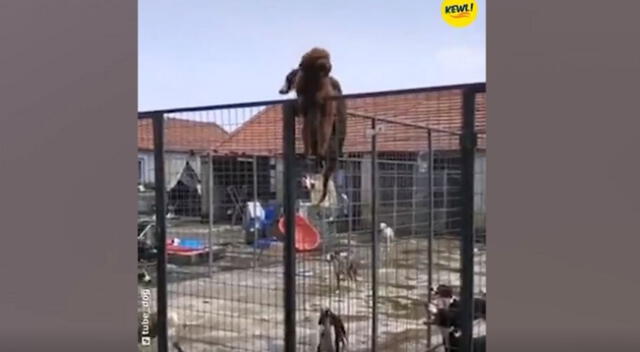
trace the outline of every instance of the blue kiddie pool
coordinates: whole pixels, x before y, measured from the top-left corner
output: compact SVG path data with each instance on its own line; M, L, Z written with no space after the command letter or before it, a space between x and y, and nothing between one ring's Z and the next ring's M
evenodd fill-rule
M175 247L180 247L181 249L188 250L201 250L205 249L206 245L203 240L196 238L180 238L177 246Z

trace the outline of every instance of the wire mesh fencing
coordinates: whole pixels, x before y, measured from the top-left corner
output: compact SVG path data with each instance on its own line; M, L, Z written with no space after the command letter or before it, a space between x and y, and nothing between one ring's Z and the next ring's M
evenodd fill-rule
M283 351L293 335L296 351L316 351L323 326L318 322L323 309L329 309L342 319L347 332L350 351L421 351L442 349L442 335L430 322L433 318L429 305L436 285L448 285L461 292L463 210L461 144L463 121L462 89L463 87L347 96L347 132L338 166L329 183L327 200L319 205L315 202L322 190L321 175L302 160L301 119L289 116L288 101L265 102L142 113L138 120L139 267L149 274L150 280L140 280L140 301L145 301L149 311L161 311L157 330L166 337L152 339L151 346L140 346L154 351L178 342L184 351ZM474 295L486 293L484 241L484 138L475 151L474 202L475 255ZM291 240L286 214L293 211L295 243ZM484 119L483 97L476 102L476 121ZM295 141L289 150L296 153L288 156L287 141ZM291 117L293 129L287 130L286 118ZM287 133L295 134L295 140L287 139ZM159 264L158 258L164 255L167 261ZM160 136L153 128L162 125ZM293 193L294 204L286 203ZM474 334L484 334L482 326ZM159 173L157 162L164 164Z

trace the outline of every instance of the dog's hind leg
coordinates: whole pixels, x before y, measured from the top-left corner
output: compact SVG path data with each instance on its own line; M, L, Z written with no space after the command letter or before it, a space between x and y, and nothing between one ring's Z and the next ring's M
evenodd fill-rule
M175 342L172 344L176 351L180 352L184 352L184 350L179 342Z
M319 157L316 157L315 160L314 164L315 170L314 168L314 173L319 173L321 169L322 171L323 165L323 159Z
M311 144L311 154L317 157L319 154L319 150L320 144L318 131L321 123L322 115L322 111L317 107L313 107L315 108L310 109L308 116L310 121L309 125L310 127L309 136Z
M322 159L326 158L329 152L332 133L334 128L335 115L333 106L335 102L328 102L324 104L319 128L317 132L318 138L318 154Z
M354 283L354 289L358 291L359 285L357 277L357 269L352 263L351 265L350 274L352 282Z
M302 131L303 145L303 154L305 159L309 157L312 152L312 139L313 141L312 135L313 131L311 117L306 113L303 119Z

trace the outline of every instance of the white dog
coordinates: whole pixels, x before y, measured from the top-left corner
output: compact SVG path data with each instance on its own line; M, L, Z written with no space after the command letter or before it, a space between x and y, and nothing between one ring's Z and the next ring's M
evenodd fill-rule
M322 174L311 174L309 175L305 175L302 180L302 183L305 188L310 191L310 196L312 204L317 204L322 194ZM333 207L337 206L337 194L333 180L329 180L327 196L320 206L324 208Z
M385 242L388 248L393 240L394 240L395 236L394 230L385 223L381 222L379 226L380 226L381 233L382 237L385 241Z

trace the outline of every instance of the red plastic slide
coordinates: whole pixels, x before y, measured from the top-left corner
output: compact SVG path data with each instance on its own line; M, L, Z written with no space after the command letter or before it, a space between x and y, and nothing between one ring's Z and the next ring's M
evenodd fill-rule
M296 215L295 220L295 238L296 236L295 246L298 251L309 251L317 249L320 244L320 235L313 225L305 218L300 215ZM280 232L285 233L285 224L284 217L281 217L279 221L278 225Z

